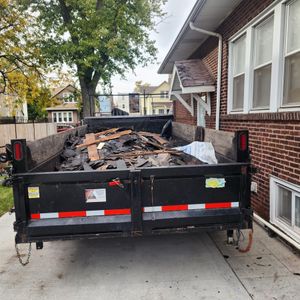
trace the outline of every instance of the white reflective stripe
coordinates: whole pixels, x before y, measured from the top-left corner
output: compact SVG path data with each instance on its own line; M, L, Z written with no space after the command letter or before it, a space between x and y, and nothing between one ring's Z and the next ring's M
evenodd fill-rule
M152 207L144 207L144 212L158 212L162 211L162 207L160 206L154 206Z
M41 213L40 215L40 219L48 219L55 218L59 218L59 216L58 212L54 212L56 213Z
M145 213L154 212L161 212L162 210L162 206L155 206L151 207L144 207L144 211ZM205 209L206 209L205 204L203 203L201 204L188 204L188 210ZM239 207L239 202L230 202L231 207L233 208L235 207ZM229 202L225 202L228 203L230 203ZM168 207L167 205L166 207Z
M204 209L205 208L205 204L189 204L188 206L188 210L200 209Z
M104 210L88 210L90 211L86 211L86 216L103 216L104 214Z

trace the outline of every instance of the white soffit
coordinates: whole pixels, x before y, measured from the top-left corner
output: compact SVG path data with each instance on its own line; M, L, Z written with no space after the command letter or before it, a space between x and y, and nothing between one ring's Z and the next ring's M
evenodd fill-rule
M207 35L190 29L189 24L191 21L196 26L209 31L215 31L219 26L242 0L198 0L196 3L169 51L161 65L158 71L159 74L171 74L173 69L174 62L187 59L195 52L208 37Z

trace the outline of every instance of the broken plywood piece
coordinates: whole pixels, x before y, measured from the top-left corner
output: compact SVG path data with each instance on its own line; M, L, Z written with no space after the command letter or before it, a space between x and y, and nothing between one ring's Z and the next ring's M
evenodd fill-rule
M164 149L166 148L162 145L157 143L158 142L152 141L143 135L139 133L137 133L137 134L143 142L152 146L153 146L158 149Z
M99 157L97 147L95 143L95 135L92 133L85 135L85 143L90 144L88 143L92 144L87 147L88 151L88 155L90 160L92 161L99 160Z
M163 145L167 143L168 141L161 137L159 134L147 132L141 131L140 130L139 134L146 137L151 137L156 140L159 144Z
M88 146L99 143L111 140L116 139L122 136L132 133L132 130L127 130L107 136L93 141L85 141L85 143L79 145L75 148L89 147Z
M115 133L119 128L110 128L112 129L108 129L97 133L95 133L95 137L97 137L111 133Z
M127 153L122 153L110 155L108 156L110 160L111 159L114 157L119 157L123 158L134 157L140 156L157 154L164 153L169 153L173 155L180 155L183 153L176 150L170 149L166 149L164 150L160 150L142 151L134 151Z

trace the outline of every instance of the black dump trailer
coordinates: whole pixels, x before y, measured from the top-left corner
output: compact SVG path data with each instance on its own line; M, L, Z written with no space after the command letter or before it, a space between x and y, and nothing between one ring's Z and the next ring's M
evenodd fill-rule
M212 142L218 158L218 164L191 165L97 171L55 171L55 165L59 161L66 139L71 135L83 135L88 132L95 132L104 128L123 127L159 133L170 116L155 116L141 117L120 116L101 118L87 118L84 126L31 142L20 139L12 140L10 147L13 166L13 188L16 220L13 227L16 232L16 243L36 243L40 249L44 241L86 238L122 236L135 236L203 230L225 230L229 233L234 229L252 228L252 212L250 201L251 168L248 145L248 131L240 131L231 133L181 124L176 122L172 122L172 135L190 142L194 140ZM86 196L91 190L97 194L97 199L90 199Z

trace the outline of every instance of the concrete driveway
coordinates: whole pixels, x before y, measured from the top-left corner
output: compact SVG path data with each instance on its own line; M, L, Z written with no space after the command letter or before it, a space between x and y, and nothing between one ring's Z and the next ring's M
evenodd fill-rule
M233 299L300 299L300 257L277 240L269 238L261 228L256 225L253 248L249 253L243 254L237 251L234 246L227 245L225 241L226 237L225 233L205 234L207 233L161 236L126 239L109 239L53 242L44 244L44 249L38 251L33 248L30 264L25 267L21 266L17 260L14 248L14 234L12 230L13 217L7 214L0 219L0 299L107 299L111 300L116 299ZM27 248L22 245L21 250L25 253Z

